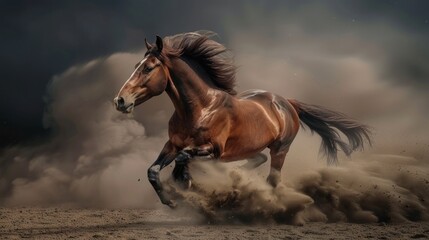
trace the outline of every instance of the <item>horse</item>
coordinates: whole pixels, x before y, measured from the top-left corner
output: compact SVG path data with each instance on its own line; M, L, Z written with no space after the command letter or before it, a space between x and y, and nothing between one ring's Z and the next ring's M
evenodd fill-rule
M174 208L177 204L164 190L159 177L160 171L174 161L173 179L185 188L191 186L192 180L188 167L189 161L194 158L207 158L222 162L229 162L247 159L249 168L255 168L267 161L267 157L260 152L267 148L270 150L270 171L266 181L275 188L281 180L281 170L290 147L300 127L307 128L321 136L321 150L326 156L329 164L337 164L337 151L342 150L348 157L354 150L363 150L365 141L371 143L369 127L358 122L341 113L329 110L320 106L308 104L292 99L286 99L281 96L262 90L249 90L239 94L234 90L236 68L233 63L230 51L222 44L212 39L213 34L209 32L189 32L163 38L156 36L155 44L144 41L147 49L143 59L136 64L134 70L113 101L117 110L123 113L130 113L137 106L151 98L166 92L174 106L175 110L168 123L168 139L158 157L150 167L147 173L150 182L162 203ZM348 143L342 140L340 133L347 138Z

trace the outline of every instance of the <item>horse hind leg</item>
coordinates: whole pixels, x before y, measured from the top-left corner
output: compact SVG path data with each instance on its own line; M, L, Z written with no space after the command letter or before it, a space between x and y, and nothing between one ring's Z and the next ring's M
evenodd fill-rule
M192 157L191 155L183 151L179 153L178 157L176 157L175 162L175 166L173 170L172 174L174 181L178 183L183 189L190 189L192 185L192 179L189 170L189 166L188 168L189 161Z
M176 161L176 164L173 170L172 174L174 181L180 185L183 189L190 189L192 185L192 178L189 171L188 163L177 163Z
M265 154L261 153L257 153L257 154L249 158L247 158L247 163L244 164L240 167L247 170L251 170L256 168L258 167L267 161L267 157Z
M190 189L192 185L192 178L190 173L188 164L191 159L195 157L213 158L213 149L211 144L206 144L208 145L204 145L194 148L186 148L180 151L178 155L175 159L175 167L172 172L173 178L183 189Z
M274 145L269 147L270 148L271 164L270 172L267 178L267 181L271 186L276 187L279 183L281 180L281 170L283 166L285 159L287 153L289 149L289 145L275 144Z

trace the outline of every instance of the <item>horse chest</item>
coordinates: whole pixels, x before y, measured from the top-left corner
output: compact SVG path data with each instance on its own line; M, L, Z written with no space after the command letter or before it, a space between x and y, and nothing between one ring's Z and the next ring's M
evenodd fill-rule
M219 108L216 104L210 104L209 106L200 109L191 117L186 120L181 120L177 117L173 117L170 122L170 140L172 143L180 148L193 147L197 147L203 145L215 143L219 141L219 137L224 131L228 129L229 116L227 111L223 108Z

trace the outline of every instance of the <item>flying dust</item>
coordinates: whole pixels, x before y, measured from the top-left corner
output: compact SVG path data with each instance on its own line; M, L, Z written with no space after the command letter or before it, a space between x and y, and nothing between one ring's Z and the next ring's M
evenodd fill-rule
M293 182L279 185L275 189L266 183L265 179L254 171L250 172L237 166L232 167L221 163L197 161L191 167L196 186L191 191L184 191L170 182L170 191L181 199L181 203L203 215L205 220L221 223L263 223L272 222L296 224L300 225L306 222L352 222L361 223L384 222L398 222L428 220L428 200L429 192L428 165L413 158L389 155L374 155L365 160L356 160L349 162L343 167L322 168L314 171L305 173Z

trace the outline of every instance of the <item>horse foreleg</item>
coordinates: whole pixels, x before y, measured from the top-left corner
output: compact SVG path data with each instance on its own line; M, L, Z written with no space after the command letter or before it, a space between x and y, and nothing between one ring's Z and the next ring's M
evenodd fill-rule
M150 182L156 192L162 203L167 205L171 207L172 208L176 206L176 205L166 194L163 190L162 184L159 178L159 173L164 167L169 165L175 158L177 154L174 148L170 142L167 142L164 147L156 161L154 162L148 170L147 174Z

